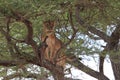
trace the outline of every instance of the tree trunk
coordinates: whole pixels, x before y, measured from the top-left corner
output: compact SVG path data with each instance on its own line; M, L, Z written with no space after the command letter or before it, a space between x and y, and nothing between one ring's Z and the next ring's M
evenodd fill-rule
M61 74L61 72L53 71L52 72L52 73L54 80L65 80L64 73L64 69Z
M119 59L120 61L120 56L117 55L115 58L115 56L111 58L111 62L114 75L115 79L116 80L120 80L120 63Z
M98 80L109 80L109 79L104 77L102 72L101 74L100 72L100 75L98 75Z
M64 74L55 73L54 75L53 73L54 80L65 80L64 75Z

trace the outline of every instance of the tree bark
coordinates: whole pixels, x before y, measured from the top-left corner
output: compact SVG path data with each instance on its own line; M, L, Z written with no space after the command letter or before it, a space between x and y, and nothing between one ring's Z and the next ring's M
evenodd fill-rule
M64 73L64 71L61 75L59 72L52 72L54 79L55 80L65 80Z
M113 57L112 55L111 62L113 71L115 79L116 80L120 80L120 62L119 59L120 61L120 56L117 56L113 58ZM115 62L115 60L116 60L116 61Z
M75 60L70 62L69 60L68 63L70 64L82 71L93 77L94 77L100 80L109 80L104 74L93 70L89 68L83 64L78 60L73 59Z

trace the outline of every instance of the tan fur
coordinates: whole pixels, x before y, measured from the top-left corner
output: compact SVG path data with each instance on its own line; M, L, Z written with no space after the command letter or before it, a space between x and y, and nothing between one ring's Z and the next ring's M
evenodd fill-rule
M56 64L60 66L64 66L65 64L65 58L63 57L65 57L63 53L61 53L58 51L61 47L62 46L62 42L57 38L54 32L55 22L53 21L47 21L43 22L43 35L42 33L41 38L42 42L44 40L47 35L48 37L46 41L46 43L48 46L45 51L44 54L45 59L49 60L50 61L55 64Z

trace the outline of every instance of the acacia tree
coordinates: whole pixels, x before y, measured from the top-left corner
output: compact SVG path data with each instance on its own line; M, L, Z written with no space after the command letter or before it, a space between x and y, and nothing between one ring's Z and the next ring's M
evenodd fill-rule
M53 64L48 61L42 61L38 58L38 54L40 54L39 47L40 49L40 45L41 42L39 38L41 33L42 33L42 22L45 20L55 20L57 24L56 27L56 34L58 38L62 41L63 41L64 45L61 49L61 50L65 52L66 56L72 60L66 62L70 65L71 65L93 77L99 80L109 80L109 78L104 75L103 67L104 59L106 55L109 55L110 60L112 65L113 73L114 71L115 80L119 80L120 78L120 63L119 61L120 57L119 52L120 24L120 4L119 0L57 0L59 1L53 0L0 0L0 60L1 76L5 80L7 80L15 78L31 78L40 80L44 80L48 78L48 77L52 75L53 76L55 80L73 80L75 79L63 77L65 76L64 71L61 67L53 65ZM96 71L92 69L80 62L79 57L75 56L80 56L83 51L84 51L87 56L88 54L92 55L97 52L100 57L99 60L99 71ZM105 50L100 51L97 47L91 48L93 47L86 46L88 42L84 37L83 39L84 36L88 36L87 40L97 41L98 40L102 40L107 43L104 47L101 43L101 47ZM38 71L34 71L39 73L34 73L29 69L31 68L32 69L36 68L35 65L37 66ZM6 73L10 70L14 71L11 75ZM109 30L111 34L107 34L109 27L113 30ZM5 70L7 70L6 72L5 74Z

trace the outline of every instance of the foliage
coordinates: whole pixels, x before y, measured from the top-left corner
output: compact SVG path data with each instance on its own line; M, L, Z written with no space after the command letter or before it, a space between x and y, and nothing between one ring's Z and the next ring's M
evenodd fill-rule
M77 56L82 55L82 52L85 52L86 55L91 55L95 53L100 53L103 45L99 44L99 41L94 39L100 38L100 40L104 40L97 34L91 32L89 28L89 27L86 28L85 26L91 26L105 33L105 35L109 25L114 25L118 24L120 17L120 4L119 0L0 0L0 60L10 60L10 61L14 60L18 61L18 56L17 51L14 50L15 46L18 47L19 51L20 51L20 55L25 55L29 53L30 55L28 58L34 59L30 57L31 56L35 56L33 47L25 43L22 43L22 40L25 40L28 33L28 28L27 30L26 24L18 20L17 19L16 14L17 14L23 18L28 20L31 21L33 30L33 40L39 45L41 42L39 38L40 38L40 34L42 33L43 27L42 22L46 20L55 20L56 22L56 31L55 31L58 38L65 44L67 44L66 50L66 54L70 54L71 53L76 55ZM76 11L76 6L79 6L80 10L79 14L84 23L85 24L81 25L76 20L76 14L75 9ZM28 64L25 65L24 61L24 59L22 64L21 62L18 66L14 66L16 67L24 72L28 73L26 75L30 74L29 73L27 69L27 71L23 68L29 69ZM36 67L40 69L41 69L41 73L38 71L35 72L39 72L38 75L44 74L46 75L50 75L49 72L44 73L44 70L44 69L40 67ZM11 35L8 37L13 37L10 39L11 43L10 41L6 39L6 35ZM3 77L7 75L6 73L0 73ZM24 77L29 78L29 76L26 76L22 74L20 74ZM8 67L14 71L13 67ZM35 76L33 77L32 75L32 78L39 78ZM73 33L75 36L74 35L72 40L72 37ZM10 50L13 49L13 51ZM2 71L0 71L0 72L4 72Z

